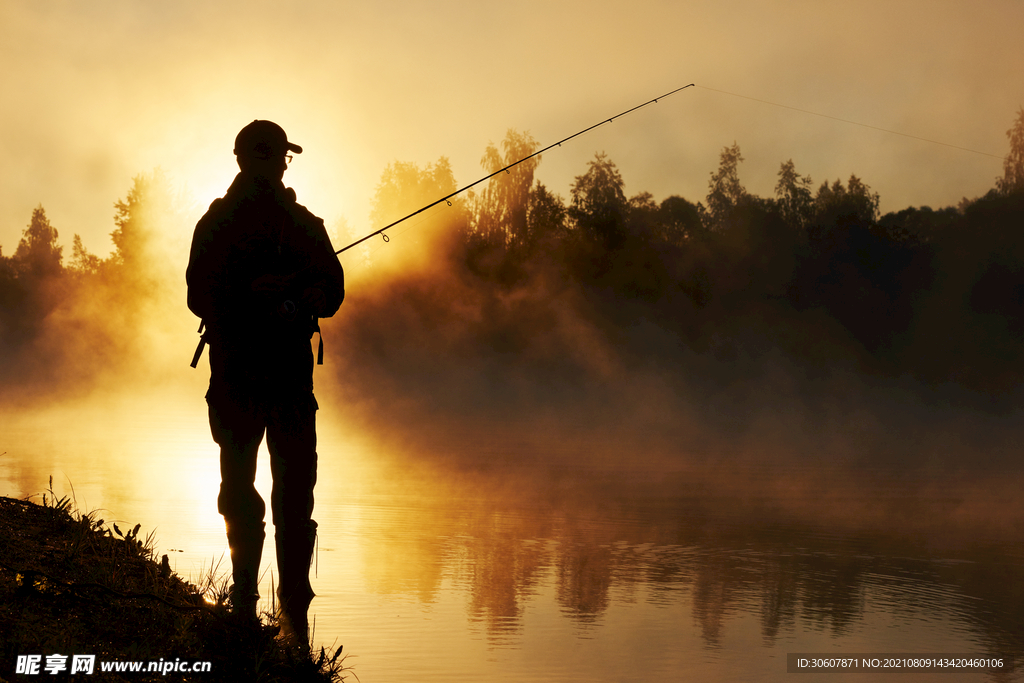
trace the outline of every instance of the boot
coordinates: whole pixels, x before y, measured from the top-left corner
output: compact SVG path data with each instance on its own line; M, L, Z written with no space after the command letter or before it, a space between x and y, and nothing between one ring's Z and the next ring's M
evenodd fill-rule
M258 575L265 535L265 522L260 522L256 525L249 525L226 523L232 566L232 574L233 584L229 590L232 612L243 621L258 622L256 607L259 598L258 585Z
M309 581L309 572L315 547L317 523L310 520L295 528L278 528L275 533L279 578L278 595L280 607L279 617L284 637L293 644L303 649L309 649L308 610L314 594Z

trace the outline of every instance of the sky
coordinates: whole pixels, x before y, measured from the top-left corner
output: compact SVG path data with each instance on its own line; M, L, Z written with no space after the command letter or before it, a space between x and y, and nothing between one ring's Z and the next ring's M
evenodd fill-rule
M254 118L275 120L303 150L284 178L305 205L332 226L343 218L354 233L367 234L373 191L388 163L402 161L425 165L447 156L461 187L484 175L479 163L488 142L500 142L508 128L529 132L543 146L690 82L698 85L612 122L543 155L536 178L565 198L596 152L605 152L621 171L628 195L649 191L657 201L674 194L702 201L722 147L738 142L745 158L739 176L750 192L771 196L780 164L789 159L816 184L855 174L881 195L882 212L923 205L939 208L990 190L1008 150L1007 132L1024 100L1024 3L1019 1L869 0L863 2L728 0L592 2L554 0L395 2L244 2L104 0L0 0L0 142L7 165L0 188L0 250L12 255L35 206L43 205L69 256L74 233L99 256L109 253L115 201L126 196L134 176L161 168L198 208L221 196L237 170L231 149L237 131ZM875 130L889 129L944 145Z

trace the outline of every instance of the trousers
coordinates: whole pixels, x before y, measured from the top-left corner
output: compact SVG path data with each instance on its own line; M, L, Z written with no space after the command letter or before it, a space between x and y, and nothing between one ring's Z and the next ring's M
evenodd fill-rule
M307 340L303 347L308 358L302 357L302 346L298 347L299 358L267 367L255 364L253 357L210 345L211 382L207 398L212 437L220 447L221 482L217 507L229 526L241 529L262 529L267 506L255 487L258 448L265 435L269 452L273 485L271 496L272 519L279 534L293 528L297 534L310 526L314 503L313 491L317 480L316 423L317 403L312 391L312 353Z

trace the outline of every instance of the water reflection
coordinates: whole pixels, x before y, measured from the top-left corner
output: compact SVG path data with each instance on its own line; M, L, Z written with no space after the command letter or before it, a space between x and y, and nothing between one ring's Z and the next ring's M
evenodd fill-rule
M693 517L693 504L647 506L635 518L585 516L480 505L431 504L420 499L414 508L378 514L373 536L363 541L374 547L366 566L368 588L417 595L425 602L436 601L446 576L467 592L467 618L482 623L494 640L506 643L522 630L526 608L550 585L558 611L575 624L605 628L613 603L642 603L653 610L684 604L705 648L726 648L735 623L750 615L757 619L761 647L771 648L809 633L821 633L832 643L873 641L873 651L892 651L895 646L916 652L947 648L1017 657L1024 653L1024 596L1008 587L1024 584L1024 564L1011 547L941 548L940 554L923 554L901 544L898 538L869 534L832 534L811 524L779 526L776 521L757 517L719 527L708 509ZM880 622L902 625L902 636L873 631ZM944 623L937 632L921 625Z
M890 526L823 519L736 496L713 497L675 481L631 487L619 473L577 471L569 494L563 477L520 463L503 468L493 463L472 475L456 476L450 461L387 453L337 439L326 429L317 512L322 530L313 605L319 639L359 655L360 680L589 680L785 678L786 651L971 652L1024 659L1024 559L1019 532L1001 522L981 528L946 523L931 506ZM157 530L162 548L183 547L205 560L224 550L223 525L215 510L216 454L200 413L189 431L192 417L168 417L165 411L133 436L90 413L92 428L68 437L43 428L48 420L10 420L0 464L0 493L21 496L42 490L50 473L65 472L88 503ZM1023 680L1016 672L998 680Z

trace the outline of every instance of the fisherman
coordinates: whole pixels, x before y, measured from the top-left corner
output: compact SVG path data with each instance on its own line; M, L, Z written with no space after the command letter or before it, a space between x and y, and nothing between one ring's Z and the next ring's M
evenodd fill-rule
M278 593L283 633L301 645L308 645L308 607L314 595L308 578L318 525L312 520L317 463L311 337L319 330L318 319L334 315L344 298L343 272L322 221L296 202L295 192L282 183L283 174L301 147L289 141L283 128L269 121L255 120L237 134L234 150L240 171L223 197L215 200L196 226L186 275L189 309L202 319L205 329L202 341L209 344L210 382L206 396L213 439L220 447L221 483L217 506L225 521L232 565L231 606L244 621L257 621L258 573L265 536L265 502L254 487L258 447L266 433L273 480L271 499L278 567ZM318 360L322 363L322 338Z

